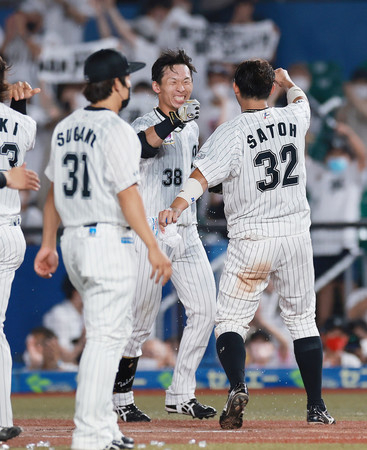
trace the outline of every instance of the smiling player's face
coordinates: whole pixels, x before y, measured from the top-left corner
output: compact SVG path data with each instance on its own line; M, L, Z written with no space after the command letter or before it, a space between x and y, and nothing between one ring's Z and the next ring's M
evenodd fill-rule
M178 109L188 100L189 100L193 89L193 84L189 68L185 65L173 65L172 68L166 67L160 84L153 82L153 89L158 95L160 108L166 115L170 111L174 111Z

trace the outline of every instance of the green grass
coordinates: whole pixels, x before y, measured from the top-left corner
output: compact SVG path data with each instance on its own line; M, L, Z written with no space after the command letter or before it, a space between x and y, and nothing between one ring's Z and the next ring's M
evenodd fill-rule
M303 420L305 417L306 403L303 391L288 393L272 393L269 389L260 393L256 392L250 393L250 401L245 413L245 419L252 420ZM53 419L69 419L73 418L75 400L73 395L53 395L14 396L12 400L15 421L23 419L41 419L46 417ZM324 398L329 411L338 421L345 420L351 420L356 421L367 420L366 407L367 396L366 391L331 392L325 391ZM209 450L237 450L241 449L262 450L309 450L310 446L314 450L341 450L346 449L361 450L366 448L366 444L303 444L299 443L295 444L243 443L239 444L231 443L225 444L207 444L205 448ZM136 392L135 398L136 404L154 419L164 419L169 417L164 410L164 391L158 395L143 395ZM210 395L198 395L198 399L202 402L213 406L220 412L226 399L225 393L213 391ZM182 444L167 444L161 449L179 450L183 449L196 450L200 448L197 441L196 445ZM182 420L188 420L188 418L180 415L170 415L169 419ZM146 445L145 450L156 450L158 446ZM9 440L8 444L12 450L16 449ZM69 447L55 447L59 450L64 450Z

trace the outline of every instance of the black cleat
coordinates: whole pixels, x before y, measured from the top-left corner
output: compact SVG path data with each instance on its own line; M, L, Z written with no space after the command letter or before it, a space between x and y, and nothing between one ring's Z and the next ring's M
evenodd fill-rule
M240 383L229 392L228 398L221 415L219 421L219 423L222 429L237 429L242 427L243 421L243 411L247 404L249 399L249 396L247 386L245 383Z
M128 405L122 406L115 405L114 408L115 412L117 412L121 419L126 422L150 422L151 418L143 412L133 403Z
M213 407L201 404L196 398L191 399L178 405L165 405L165 410L169 413L176 413L180 414L189 415L193 417L193 418L197 418L201 419L206 418L206 419L216 416L217 412Z
M15 426L11 426L13 427L6 427L0 428L0 441L6 441L16 437L21 434L22 430L23 432L22 428Z
M336 424L336 423L335 419L331 416L329 414L325 406L324 410L321 405L315 405L310 407L307 410L307 422L310 424L325 424L327 425Z
M123 435L122 435L120 440L115 440L111 442L112 443L107 446L106 446L104 450L112 450L129 449L133 449L134 447L134 440Z

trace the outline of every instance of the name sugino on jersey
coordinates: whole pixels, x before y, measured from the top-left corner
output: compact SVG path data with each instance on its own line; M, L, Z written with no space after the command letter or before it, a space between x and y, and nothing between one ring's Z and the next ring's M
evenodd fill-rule
M54 184L55 203L57 210L62 212L64 226L79 226L94 222L106 222L127 225L126 219L124 218L116 195L120 192L140 181L139 168L139 162L141 151L141 144L133 128L112 111L86 108L77 110L58 124L53 134L50 160L45 172L47 176Z
M304 232L310 225L309 206L305 196L306 186L305 154L305 137L310 121L310 110L308 101L302 100L282 108L268 108L258 111L242 113L234 119L219 126L203 146L195 159L194 164L203 174L208 182L209 187L223 183L223 196L229 233L229 237L246 236L252 238L279 236ZM224 155L222 148L228 149Z

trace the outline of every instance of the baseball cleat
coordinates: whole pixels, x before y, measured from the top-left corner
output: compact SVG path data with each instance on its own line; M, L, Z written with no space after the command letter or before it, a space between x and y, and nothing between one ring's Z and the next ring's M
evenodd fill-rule
M120 440L115 440L111 442L112 443L107 446L106 446L104 450L112 450L129 449L133 449L134 447L134 440L125 436L122 436Z
M336 424L336 423L335 419L331 416L329 414L325 406L324 410L320 405L315 405L308 408L307 413L307 422L310 424L325 424L327 425Z
M15 426L11 426L13 427L6 427L0 428L0 441L6 441L16 437L21 434L22 430L23 432L22 428Z
M131 404L122 406L116 405L114 405L114 411L117 412L121 419L125 422L150 422L151 418L146 414L139 409L134 403Z
M245 383L238 383L229 393L228 398L221 415L219 421L219 423L222 429L237 429L242 427L243 421L243 413L244 409L248 403L249 397L247 386Z
M217 412L213 407L201 404L196 398L190 400L177 405L165 405L165 410L169 413L175 413L187 415L191 415L194 418L202 419L205 418L207 419L216 416Z

